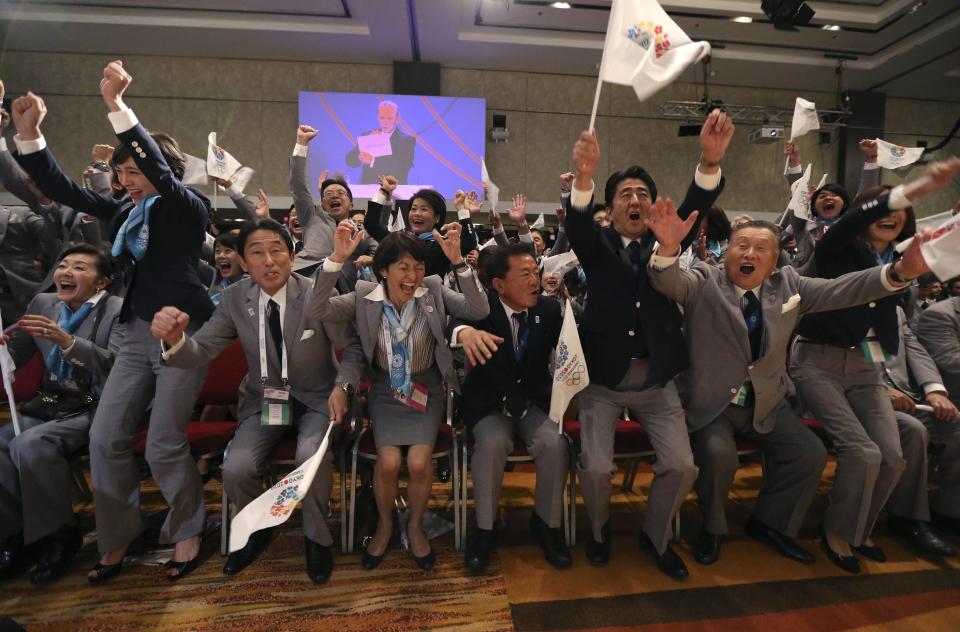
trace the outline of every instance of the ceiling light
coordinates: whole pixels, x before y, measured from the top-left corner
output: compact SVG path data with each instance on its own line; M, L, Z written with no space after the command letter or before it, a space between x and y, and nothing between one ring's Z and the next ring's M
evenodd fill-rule
M571 7L570 3L566 2L552 2L550 6L554 8L561 9L570 9Z
M841 30L841 26L837 25L831 25L827 24L822 26L822 30L833 31L839 31Z
M740 16L732 18L732 21L739 23L752 23L753 19L752 17L746 16Z

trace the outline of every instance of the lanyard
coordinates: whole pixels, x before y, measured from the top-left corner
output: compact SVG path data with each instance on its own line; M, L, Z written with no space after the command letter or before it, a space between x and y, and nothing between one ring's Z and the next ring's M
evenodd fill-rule
M265 324L266 302L261 291L259 299L259 354L261 374L261 382L265 387L268 382L268 371L266 345ZM281 354L281 378L284 388L289 388L288 383L288 375L287 354L285 348Z

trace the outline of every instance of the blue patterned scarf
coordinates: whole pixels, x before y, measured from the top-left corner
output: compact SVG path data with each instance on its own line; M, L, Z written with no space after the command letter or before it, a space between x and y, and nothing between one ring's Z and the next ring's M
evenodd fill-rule
M76 312L72 312L66 303L61 303L60 310L60 315L57 323L60 328L70 335L74 334L94 306L92 302L85 302ZM45 366L52 373L56 375L59 382L63 383L72 377L74 367L63 360L61 347L55 343L45 357Z
M149 244L149 231L150 209L161 195L153 194L141 200L130 213L118 232L111 250L113 257L119 256L125 250L129 251L135 260L140 261L144 258Z

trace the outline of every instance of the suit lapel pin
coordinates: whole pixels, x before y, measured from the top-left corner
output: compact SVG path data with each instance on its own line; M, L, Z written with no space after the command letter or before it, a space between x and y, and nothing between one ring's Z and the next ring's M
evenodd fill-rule
M536 324L540 324L540 316L535 314L534 321Z
M250 316L253 317L256 315L254 310L253 309L248 307L248 309L247 310Z
M432 313L434 310L433 306L432 305L428 305L427 304L426 309L428 313Z

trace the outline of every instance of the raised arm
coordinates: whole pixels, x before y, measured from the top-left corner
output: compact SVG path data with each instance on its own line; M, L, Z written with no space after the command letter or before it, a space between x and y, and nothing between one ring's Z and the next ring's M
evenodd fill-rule
M308 144L319 132L308 125L299 125L297 129L295 146L291 156L289 166L290 189L301 226L305 227L314 219L314 215L318 212L316 204L310 190L307 175L307 160Z
M865 153L865 161L862 169L857 193L859 194L868 188L880 185L881 177L881 170L877 162L877 145L875 140L869 139L861 139L858 144L859 149Z
M101 95L109 110L108 117L119 140L129 147L131 157L144 176L164 199L177 200L174 204L165 205L165 211L177 213L184 220L189 221L202 228L208 224L209 202L199 196L181 182L171 169L154 139L140 123L132 110L127 107L123 100L123 95L133 79L123 66L122 61L116 60L105 66L100 86Z
M684 305L694 300L705 282L707 272L703 269L682 270L679 265L680 245L692 226L698 222L699 212L694 210L686 219L682 219L674 208L672 200L660 198L652 205L650 218L645 219L648 229L652 231L659 243L657 251L652 255L648 264L648 279L654 289L675 301Z

